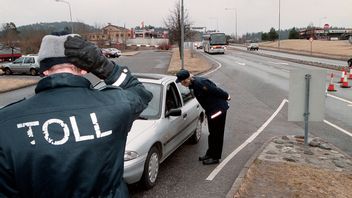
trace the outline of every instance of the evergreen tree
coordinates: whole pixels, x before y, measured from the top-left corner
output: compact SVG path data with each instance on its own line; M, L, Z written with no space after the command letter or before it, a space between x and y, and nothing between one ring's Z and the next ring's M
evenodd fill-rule
M262 41L268 41L269 39L269 37L268 33L262 33L261 38Z
M269 30L271 31L268 33L269 40L273 41L277 40L279 35L278 34L274 28L273 27Z
M299 39L299 33L295 27L293 27L289 32L289 38L287 39Z

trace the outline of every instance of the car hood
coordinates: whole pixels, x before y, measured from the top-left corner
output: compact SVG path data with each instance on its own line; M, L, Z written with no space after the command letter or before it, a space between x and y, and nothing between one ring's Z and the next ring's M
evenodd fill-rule
M150 129L154 127L156 123L156 120L135 120L129 133L128 132L127 143L128 144L136 138L141 135L145 133L146 132L150 131Z

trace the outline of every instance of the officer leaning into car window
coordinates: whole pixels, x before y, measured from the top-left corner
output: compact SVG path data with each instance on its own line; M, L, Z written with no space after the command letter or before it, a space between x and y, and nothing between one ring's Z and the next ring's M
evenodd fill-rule
M199 160L203 162L204 165L217 164L221 158L223 145L224 129L225 129L226 113L229 106L227 101L231 99L230 95L225 91L218 87L213 82L208 79L201 77L197 77L193 76L186 70L182 69L176 74L177 78L176 82L180 82L184 86L188 87L193 90L195 96L198 101L205 111L207 117L209 133L208 140L208 150L204 156L199 157Z
M35 96L6 107L0 110L0 197L33 197L37 198L70 197L128 197L128 189L123 180L124 156L126 139L133 122L146 107L153 95L130 73L127 67L121 67L105 58L97 47L76 35L70 35L60 36L48 35L43 38L39 52L40 69L45 77L39 81L35 89ZM107 86L100 90L93 89L91 83L85 78L81 76L89 71L105 81Z

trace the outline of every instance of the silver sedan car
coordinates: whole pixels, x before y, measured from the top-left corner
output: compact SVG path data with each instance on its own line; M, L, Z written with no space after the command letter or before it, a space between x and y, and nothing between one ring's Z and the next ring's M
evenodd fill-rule
M147 89L153 93L153 98L146 109L142 113L139 119L134 122L131 130L128 135L124 159L124 179L129 184L139 182L147 189L152 188L156 182L159 170L159 165L180 146L187 140L193 143L197 143L200 139L204 122L204 111L201 107L188 88L176 83L176 77L156 74L135 74Z

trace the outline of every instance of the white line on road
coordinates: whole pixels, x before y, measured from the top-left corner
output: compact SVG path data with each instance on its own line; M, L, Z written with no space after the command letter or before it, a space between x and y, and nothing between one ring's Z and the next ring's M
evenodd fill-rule
M206 180L210 181L214 179L215 177L230 160L245 147L255 139L269 124L276 116L280 111L283 107L286 102L288 102L288 100L286 99L284 99L278 108L264 124L254 133L243 143L237 148L220 163L210 174L206 179Z
M352 137L352 133L345 130L334 124L333 124L330 122L326 120L324 120L324 124L325 123L333 127L346 134Z
M278 65L290 65L288 63L284 62L276 62L268 61L268 63Z
M213 58L208 55L206 55L202 53L199 53L206 57L210 59L211 59L218 64L218 67L217 68L206 73L199 76L205 76L210 74L216 71L222 67L222 64Z
M347 103L350 105L352 105L352 102L348 100L342 98L329 94L326 95L333 98L334 98Z
M245 63L237 62L236 63L243 66L247 65Z

